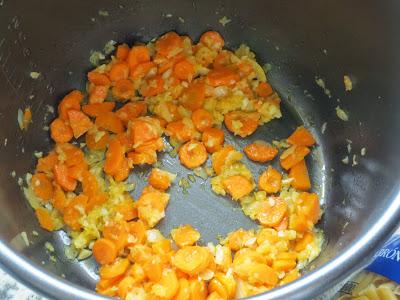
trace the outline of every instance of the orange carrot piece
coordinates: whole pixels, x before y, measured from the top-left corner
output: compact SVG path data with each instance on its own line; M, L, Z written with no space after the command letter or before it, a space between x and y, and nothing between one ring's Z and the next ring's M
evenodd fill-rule
M157 67L155 63L151 61L146 62L140 63L130 70L130 76L134 79L139 79L144 77L149 74L149 72L153 69L157 70Z
M181 102L184 107L192 111L203 107L204 102L205 98L205 85L203 81L195 81L190 84L188 88L183 91L183 94Z
M96 71L91 71L86 75L88 76L88 80L95 85L104 86L110 85L111 84L110 80L107 75Z
M224 46L224 40L220 34L218 32L214 31L208 31L204 33L203 33L200 38L200 42L210 48L214 50L221 50Z
M84 211L86 211L86 209L88 201L88 197L82 194L80 194L73 199L64 210L63 220L71 229L76 231L81 229L79 228L81 228L80 220L83 215Z
M175 176L172 174L168 172L161 170L157 168L153 168L149 176L148 181L150 185L156 189L163 191L167 190L170 186L172 181Z
M185 59L175 64L173 69L173 73L175 77L181 80L191 81L195 73L195 70L193 64L189 62L189 61Z
M117 249L115 245L111 240L103 238L99 238L101 239L96 240L93 245L93 254L97 262L102 265L110 264L111 263L116 259L117 255Z
M68 201L63 190L62 189L59 185L56 185L54 189L54 193L53 204L56 209L60 212L63 213L65 208L68 206Z
M241 137L245 137L250 135L256 131L260 117L260 114L257 112L255 112L233 111L225 114L224 118L224 122L227 129L236 135L238 135Z
M52 172L54 167L58 162L58 155L53 151L51 151L48 155L41 158L39 158L36 168L36 171L39 172L50 173Z
M133 165L153 164L157 162L157 156L156 151L152 151L141 153L133 151L132 151L128 153L128 158Z
M128 179L130 169L129 165L129 161L125 156L121 164L121 165L117 171L113 175L115 180L118 182L124 181L127 177Z
M139 64L141 63L150 61L150 53L149 49L146 46L142 45L138 45L140 46L135 46L131 48L128 54L127 61L130 69L134 68Z
M129 221L135 219L133 218L137 218L137 209L135 205L135 203L131 197L129 197L119 204L116 207L117 212L121 214L124 221Z
M56 152L60 155L61 154L65 159L64 163L67 167L71 167L71 166L85 163L84 158L84 154L82 150L76 146L71 144L66 143L64 144L57 144L55 148Z
M172 69L176 63L180 62L181 61L186 58L186 56L182 51L174 56L169 58L165 58L165 57L157 53L154 60L157 62L158 66L158 74L162 74L169 69Z
M319 220L321 216L321 212L318 195L315 193L302 192L296 201L297 205L297 210L302 214L306 216L307 220L311 221L314 225Z
M54 166L54 174L56 182L66 191L74 191L77 185L77 181L69 176L68 167L63 163L59 163Z
M253 189L253 185L248 179L243 176L239 175L235 175L227 178L223 180L223 185L226 192L231 196L233 200L237 200L249 194Z
M222 68L228 66L230 63L231 65L231 52L225 50L218 54L214 60L213 65L214 69L218 68Z
M288 170L298 163L302 160L304 159L304 157L310 153L310 149L308 147L304 146L297 146L295 145L284 151L280 157L280 163L282 167L286 170Z
M305 191L309 190L311 188L311 184L309 176L307 167L304 159L298 163L291 168L289 172L289 177L293 179L292 183L291 184L294 188Z
M130 69L128 63L124 62L118 62L114 64L113 64L109 72L109 77L112 82L116 82L120 80L127 79L129 75Z
M202 165L207 159L207 152L205 147L203 143L195 140L193 140L184 144L184 145L180 147L179 152L179 156L181 163L185 166L190 169L193 169Z
M102 128L114 133L119 134L117 133L121 133L124 131L124 127L122 122L115 113L111 112L105 112L96 117L95 123L98 128Z
M105 102L101 103L95 103L89 104L82 106L82 110L83 112L91 117L96 117L103 113L107 112L111 112L114 108L115 106L115 102Z
M183 48L183 41L181 36L174 32L168 32L159 38L156 42L155 46L157 53L163 56L168 58L172 57L180 52Z
M221 149L224 142L224 134L223 130L216 128L207 128L203 133L202 137L202 141L206 148L208 153L213 153Z
M121 121L126 125L127 125L129 121L132 121L137 118L146 114L147 110L147 106L145 102L143 101L137 101L135 102L130 102L126 104L118 110L117 109L116 114Z
M135 148L144 144L147 142L154 140L160 137L162 133L162 130L158 120L154 118L150 117L142 117L136 119L130 123L130 136Z
M277 193L281 188L282 175L276 169L271 166L267 166L269 167L260 175L258 183L259 187L259 189L268 193Z
M149 152L162 151L164 148L164 143L161 137L144 143L139 146L135 147L135 151L141 153Z
M101 85L95 85L91 83L90 82L88 93L90 94L89 95L88 99L90 104L95 103L103 103L105 100L107 98L110 87L109 86Z
M135 91L133 83L128 79L122 79L118 81L117 81L113 87L112 90L112 94L117 100L121 101L125 101L130 99L134 97L135 95Z
M128 233L129 229L128 224L124 221L119 221L117 222L110 222L106 224L103 228L103 234L104 238L108 239L114 242L115 245L118 251L122 249L127 245L128 237Z
M163 76L158 75L149 79L141 86L140 91L141 95L145 97L151 97L161 93L164 91L164 81L162 77Z
M126 44L122 44L117 46L116 55L115 53L116 58L120 61L123 61L127 59L130 49L128 45Z
M52 139L57 143L66 143L70 141L73 137L73 133L72 129L69 124L66 123L66 122L59 118L57 118L51 123L50 128L50 134Z
M311 133L305 128L301 126L297 128L287 140L290 144L300 146L305 146L309 147L314 145L315 144L315 140Z
M42 199L42 200L47 201L53 198L54 192L53 186L51 180L43 173L37 173L32 176L31 181L31 185L35 195Z
M244 151L248 158L254 161L261 162L266 162L271 160L275 158L278 153L278 149L274 147L267 143L265 143L261 141L256 141L244 147Z
M80 110L80 104L83 98L83 94L79 91L78 90L74 90L65 96L61 101L58 107L59 117L60 119L64 120L68 120L68 116L67 112L71 109Z
M125 150L118 139L114 139L110 141L103 169L106 174L113 175L117 172L122 165L123 165L125 156L124 157Z
M35 210L35 213L39 222L40 226L44 229L49 231L53 231L55 229L55 225L53 219L50 214L50 213L47 209L40 207Z
M69 177L75 179L79 181L82 181L84 172L88 169L88 165L85 163L80 164L74 165L68 168L68 173Z
M69 110L68 113L70 125L72 129L74 137L78 138L87 132L93 125L88 116L86 116L83 112L74 110Z
M256 89L256 93L261 97L265 98L271 95L273 92L271 85L265 82L260 82Z
M194 246L185 246L177 251L173 258L172 262L175 267L185 273L189 275L194 275L199 273L207 268L210 261L211 254L206 247Z
M133 235L135 239L134 244L141 244L145 242L146 236L146 227L143 221L139 220L137 221L128 223L129 233ZM130 243L128 240L128 244Z
M228 156L234 151L236 151L234 147L231 145L226 145L221 149L217 151L217 152L212 155L212 166L214 170L217 175L220 174Z
M224 68L212 69L207 75L207 80L210 85L216 87L216 86L231 85L235 84L236 82L240 80L239 74L234 70L230 68L226 67Z
M121 275L125 273L128 268L130 264L129 260L127 259L120 259L118 260L117 260L111 265L102 266L99 271L101 278L109 279L110 278L114 278Z
M278 225L287 213L287 205L286 201L278 197L274 197L273 200L273 205L271 205L270 201L268 201L264 202L260 212L259 213L258 212L256 217L260 222L262 224L265 226L269 226L270 227Z
M211 128L213 123L213 117L211 113L204 109L198 109L193 112L191 117L194 125L198 131L203 132L207 129Z

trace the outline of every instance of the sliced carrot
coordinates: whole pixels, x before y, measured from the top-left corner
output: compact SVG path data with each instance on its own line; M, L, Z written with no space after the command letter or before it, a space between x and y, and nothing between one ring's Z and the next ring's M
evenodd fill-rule
M110 136L108 132L104 130L99 130L95 129L93 130L89 130L86 135L85 137L86 139L86 143L87 147L91 150L102 150L106 148L109 142L110 138Z
M130 49L128 45L126 44L121 44L117 46L115 57L119 60L122 61L127 59L129 52Z
M216 128L207 128L203 133L202 137L202 141L206 148L208 153L213 153L221 149L224 142L224 134L223 130Z
M50 179L43 173L37 173L32 176L31 181L31 185L34 192L36 196L37 196L45 201L47 201L53 198L54 191L52 183Z
M150 78L143 83L140 89L140 91L141 95L145 97L151 97L161 93L164 91L164 82L163 78L159 75L156 76L151 78Z
M190 300L190 288L189 281L185 278L179 278L178 283L179 281L179 289L175 297L175 300Z
M109 72L109 78L112 82L116 82L120 80L127 79L129 75L130 69L128 63L124 62L118 62L114 64L113 64Z
M135 95L135 91L133 83L128 79L122 79L118 81L117 81L113 87L112 90L112 94L117 100L121 101L125 101L130 99L134 97Z
M221 173L222 169L222 168L227 162L231 162L232 159L229 159L230 156L236 152L235 148L231 145L225 145L223 148L213 153L212 158L212 166L217 175ZM234 159L235 161L240 159L241 157L239 152L239 155L235 155Z
M89 86L89 102L90 104L99 103L103 103L105 100L107 98L110 87L105 85L95 85L91 83Z
M162 138L161 137L154 140L151 140L140 145L135 148L135 151L139 153L148 153L146 152L152 153L156 151L162 151L164 148L164 143Z
M131 151L133 148L133 141L132 141L128 132L124 132L116 135L115 138L119 140L122 146L124 147L125 151L126 152Z
M169 58L174 56L183 50L183 41L182 39L177 33L173 32L168 32L162 36L157 40L155 45L157 53L165 57Z
M51 151L48 155L38 159L38 162L36 167L36 171L39 172L50 173L52 172L54 167L58 162L58 155L53 151Z
M104 112L96 117L95 123L98 128L102 128L111 132L118 134L118 133L122 133L124 131L124 127L122 122L115 113L111 112Z
M85 163L84 158L84 154L82 150L78 147L74 145L66 143L64 144L57 144L55 148L56 153L63 158L65 165L69 167L71 166L80 164Z
M56 182L66 191L74 191L77 185L77 181L69 176L68 168L65 164L61 163L59 163L54 166L54 174Z
M101 239L96 240L93 245L93 254L97 262L101 264L102 265L106 265L111 263L116 259L117 255L117 249L115 245L111 240L103 238L99 238Z
M207 297L207 289L206 282L204 281L200 281L197 279L191 279L190 282L189 286L190 292L190 299L193 300L205 300Z
M260 141L256 141L244 147L244 151L248 158L254 161L261 162L266 162L271 160L275 158L278 153L278 149L274 147L267 143Z
M68 176L79 181L82 181L84 172L88 169L88 165L85 163L80 164L74 165L68 168Z
M293 269L284 276L282 280L281 278L280 284L284 285L289 283L299 278L300 277L300 273L299 273L298 269Z
M126 200L124 200L116 206L116 208L117 212L121 214L124 221L129 221L135 219L133 218L137 218L137 209L135 205L135 203L131 197L127 195L125 199Z
M231 57L232 53L230 51L224 50L222 52L218 54L214 60L213 65L214 68L220 68L225 67L231 64Z
M262 224L265 226L269 226L269 227L278 225L287 213L287 205L286 201L278 197L271 197L273 204L271 204L269 200L263 203L263 205L260 212L259 213L258 212L256 217L260 222Z
M66 123L66 122L59 118L57 118L51 123L50 128L50 134L52 139L57 143L65 143L70 141L73 137L73 133L72 129L69 124Z
M108 239L112 241L113 241L117 248L117 250L121 250L122 249L127 245L128 241L128 234L129 228L127 222L123 221L120 221L116 222L110 222L103 227L103 234L104 238Z
M211 254L207 248L198 246L185 246L177 251L173 258L172 262L174 266L183 272L189 275L195 275L206 269L209 263L211 258Z
M133 241L130 241L128 238L128 246L131 245L138 244L142 244L145 242L146 238L146 231L147 229L143 221L139 220L134 222L129 222L128 225L129 234L130 234L134 237Z
M146 114L147 110L147 106L145 102L143 101L137 101L135 102L130 102L126 104L118 110L116 111L116 115L120 118L123 123L127 125L129 121L132 121L137 118Z
M192 111L203 107L204 102L205 98L205 85L203 81L195 81L190 84L188 88L183 91L183 95L181 100L180 100L183 106L188 109Z
M180 247L190 246L197 242L200 238L200 233L190 225L182 225L177 228L172 230L171 231L171 235L175 243Z
M221 50L224 46L224 40L220 34L218 32L214 31L208 31L204 33L203 33L200 38L200 42L207 46L208 47L214 50Z
M280 163L282 167L286 170L288 170L298 163L302 160L304 159L304 157L310 153L310 149L308 147L304 146L298 146L294 145L281 154L280 159Z
M155 226L165 215L165 209L169 201L169 195L166 193L158 191L152 191L145 193L143 193L137 202L138 215L141 220L147 224L150 228Z
M227 178L223 180L223 185L226 192L231 196L233 200L237 200L249 194L253 189L253 185L248 179L243 176L239 175L235 175Z
M315 144L315 140L311 133L305 128L301 126L297 128L287 140L290 144L294 145L303 146L307 146L309 147L314 145Z
M69 109L68 113L70 125L72 129L74 137L78 138L87 132L93 125L88 116L85 115L82 111L70 110Z
M260 175L258 183L259 187L259 189L268 193L277 193L281 188L282 175L276 169L271 166L267 166L269 167Z
M170 58L167 58L159 54L156 54L156 56L154 60L158 65L158 74L162 74L168 70L173 68L175 64L176 64L184 59L185 59L186 55L182 52L181 52Z
M87 74L87 75L90 82L96 85L102 86L106 86L111 84L111 82L108 76L105 74L96 71L92 71Z
M167 135L182 143L198 137L198 133L195 129L193 123L191 119L185 118L184 119L169 123L166 128L166 131L165 131Z
M67 199L65 194L61 187L58 185L56 185L54 189L53 205L59 212L63 213L64 210L67 206L69 202Z
M67 112L71 109L80 110L80 104L83 98L83 94L79 91L78 90L74 90L65 96L61 101L58 107L59 117L59 118L63 120L67 120L68 118Z
M47 209L40 207L35 210L35 213L39 222L40 226L44 229L49 231L53 231L55 229L55 225L50 213Z
M297 208L300 213L306 216L308 220L310 220L314 225L319 220L321 216L321 212L318 195L314 193L302 192L299 196L296 202L297 202Z
M114 175L119 169L123 165L125 156L124 157L125 150L118 139L112 139L109 144L108 150L106 154L106 157L103 168L105 173L110 175Z
M307 167L304 159L298 163L291 168L289 172L289 177L293 179L294 180L290 183L294 188L305 191L309 190L311 188L311 184L309 176Z
M128 64L130 68L130 69L134 68L139 64L141 63L150 61L150 54L149 50L146 46L140 45L139 46L135 46L130 49L127 59Z
M182 119L179 109L177 105L170 101L166 102L162 102L158 104L157 105L154 109L154 114L163 119L168 123Z
M95 103L89 104L82 106L82 110L83 112L91 117L96 117L106 112L110 112L114 109L115 105L115 102L104 102L102 103Z
M265 98L271 95L273 92L272 88L270 84L266 82L260 82L256 89L256 93L261 97Z
M239 74L234 70L230 68L226 67L224 68L212 69L207 75L207 81L210 85L215 87L217 86L232 85L239 81L240 79Z
M128 159L124 157L124 158L119 169L118 169L116 173L113 174L116 181L119 182L123 181L128 178L130 169L129 165L129 161Z
M133 165L153 164L155 164L157 161L157 155L156 151L144 152L138 152L132 151L128 153L128 158Z
M161 136L162 130L158 120L154 118L150 117L142 117L138 118L130 123L130 136L134 144L135 148L144 144L147 142L157 139Z
M211 113L204 109L198 109L193 112L191 117L194 125L198 131L203 132L207 129L211 128L213 123L213 117Z
M159 168L153 168L149 176L148 180L149 184L155 188L156 189L163 191L167 190L170 186L176 175L170 173L166 171L158 169Z
M260 114L257 112L255 112L233 111L225 114L224 118L224 122L227 129L236 135L238 135L241 137L245 137L250 135L256 131L260 117Z
M134 79L139 79L147 76L150 73L153 69L155 74L157 70L157 67L155 63L151 61L146 62L140 63L130 70L130 76Z
M134 288L137 283L137 280L131 276L125 276L118 284L118 295L120 298L121 299L126 299L126 297L130 291Z
M202 165L207 159L207 152L205 147L203 143L195 140L193 140L186 143L182 146L180 147L179 152L179 157L182 164L188 168L193 169Z
M292 214L290 215L289 224L289 228L296 231L300 233L302 232L304 233L308 231L311 227L312 223L310 222L308 222L307 217L303 214Z
M314 237L313 233L307 232L305 233L304 233L303 237L297 241L294 249L295 251L300 252L305 249L306 249L307 246L313 242L314 238Z
M73 199L64 210L63 220L71 229L75 231L80 230L81 226L80 220L83 215L85 212L88 201L88 197L82 194L80 194Z
M173 69L173 73L175 77L181 80L191 81L192 80L195 73L195 70L193 64L189 62L189 61L185 59L175 64Z

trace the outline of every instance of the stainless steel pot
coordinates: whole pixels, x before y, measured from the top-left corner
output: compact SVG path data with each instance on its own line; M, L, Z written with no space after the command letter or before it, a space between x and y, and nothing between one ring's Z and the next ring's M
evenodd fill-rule
M244 42L248 43L263 63L270 63L272 67L268 77L283 99L284 120L270 123L256 134L266 139L285 137L299 123L312 128L319 146L310 162L312 177L323 200L325 213L319 226L325 230L326 242L321 255L300 280L254 298L273 299L309 299L324 292L364 265L400 222L400 137L399 64L400 42L398 35L400 24L400 3L396 1L278 1L177 1L105 1L64 1L44 0L40 1L2 0L0 4L0 202L0 261L10 273L47 296L59 299L105 299L92 293L96 278L94 260L72 263L63 256L64 232L50 234L41 230L16 180L32 169L35 163L34 150L47 151L51 145L48 132L42 129L53 116L45 105L54 105L68 91L85 85L84 72L90 68L88 57L91 50L100 49L111 39L120 42L146 41L166 31L175 30L196 38L205 30L212 28L220 31L225 37L229 48ZM204 241L212 241L217 233L226 233L240 226L249 227L254 225L239 212L229 209L234 205L226 199L218 201L207 188L195 187L184 204L179 190L173 192L166 222L161 224L161 229L166 231L181 222L190 222L201 230ZM17 125L17 110L30 105L34 114L33 123L27 132L21 132ZM354 88L350 93L344 90L343 77L346 73L353 79ZM336 114L337 105L349 113L349 122L341 121ZM47 253L43 245L49 239L55 247L56 253ZM20 232L26 232L31 243L28 248L23 242ZM29 77L31 71L41 72L41 76L35 80ZM217 21L225 16L232 21L224 26ZM325 90L315 83L318 78L324 79ZM348 155L351 163L343 164L342 159ZM359 154L362 148L366 148L366 156ZM31 234L33 230L39 232L38 238ZM346 147L350 140L351 152ZM48 257L56 256L55 263Z

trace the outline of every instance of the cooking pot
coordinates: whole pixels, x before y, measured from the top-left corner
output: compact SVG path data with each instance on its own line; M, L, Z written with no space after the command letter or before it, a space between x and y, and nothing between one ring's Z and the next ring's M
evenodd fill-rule
M257 137L265 139L284 138L300 123L311 129L319 144L309 162L313 181L323 203L324 215L318 226L325 231L325 242L320 256L304 271L304 275L293 283L254 297L262 299L309 299L324 293L352 273L363 267L400 221L400 117L399 64L400 42L398 35L400 24L400 3L396 1L333 1L283 1L279 0L261 1L177 1L109 1L105 0L87 1L74 0L66 1L43 0L39 1L1 0L0 5L0 219L0 262L9 273L46 296L58 299L105 299L92 292L98 275L93 259L73 263L65 258L63 248L69 237L62 231L51 234L40 229L32 210L25 199L20 185L26 172L32 171L36 162L34 151L48 151L52 145L45 127L54 116L51 108L70 90L85 87L85 73L92 67L88 59L92 50L102 50L108 40L130 43L147 41L167 31L174 30L197 39L202 32L211 29L219 31L224 37L228 48L234 48L245 41L255 52L260 62L268 67L268 78L282 98L283 119L271 122L257 132ZM255 225L241 213L230 200L215 198L208 186L195 185L186 198L179 190L173 191L166 219L159 227L164 232L181 223L191 223L202 232L202 242L214 241L217 234L225 234L240 227L250 228ZM33 113L33 122L27 131L20 131L17 121L18 110L29 106ZM345 92L343 75L349 75L354 89ZM245 141L232 138L234 144L241 146ZM46 241L50 241L56 251L44 246ZM30 72L40 72L40 77L34 79ZM344 122L342 110L349 119ZM175 161L164 159L173 166ZM177 172L184 171L177 165Z

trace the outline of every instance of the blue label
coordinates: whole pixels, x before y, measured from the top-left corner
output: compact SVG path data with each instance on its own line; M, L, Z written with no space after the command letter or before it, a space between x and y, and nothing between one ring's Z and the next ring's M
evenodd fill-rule
M377 252L374 257L374 261L366 268L366 270L379 274L387 278L400 284L400 235L395 235L387 242L385 244L382 249Z

